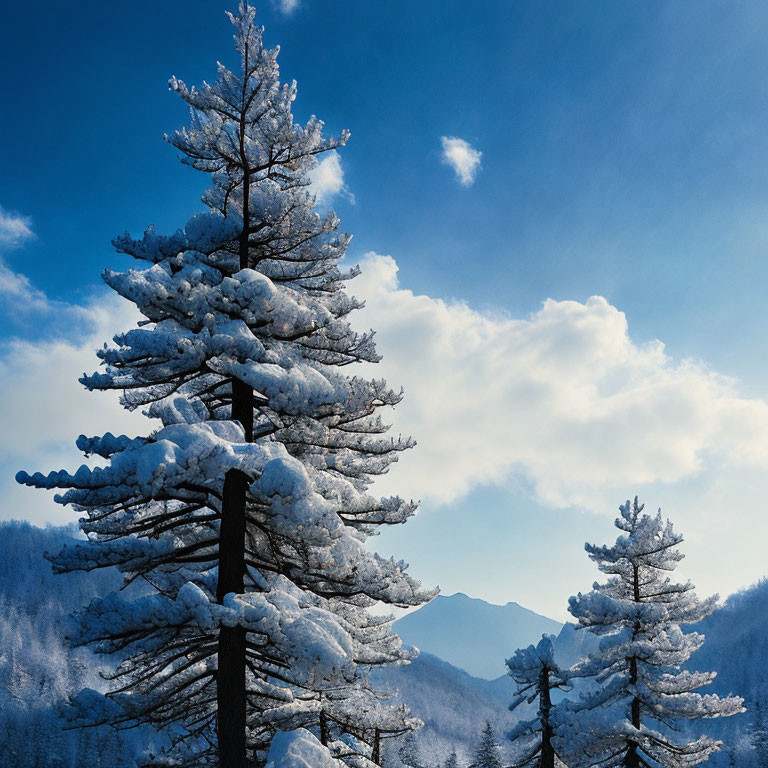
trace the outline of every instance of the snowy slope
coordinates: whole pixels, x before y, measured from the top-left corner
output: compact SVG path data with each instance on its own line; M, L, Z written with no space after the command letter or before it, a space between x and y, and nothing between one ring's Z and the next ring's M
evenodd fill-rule
M44 557L45 552L56 552L66 545L75 544L78 533L73 527L60 527L50 526L43 529L21 521L0 522L0 598L14 605L32 610L39 610L41 598L56 606L55 614L64 615L85 605L93 597L119 588L122 580L119 574L111 568L88 573L76 572L59 575L54 575L50 564Z
M68 614L88 603L91 598L117 588L121 582L120 575L111 570L55 576L43 552L58 551L64 544L73 542L69 528L37 528L22 522L0 522L0 768L128 768L135 765L135 755L149 745L154 737L148 731L119 735L104 727L81 731L61 731L56 709L72 694L84 687L101 688L104 684L98 673L107 667L87 650L70 648L64 638Z
M708 765L712 768L723 768L734 765L744 768L764 768L768 763L768 744L766 740L765 719L768 708L768 668L765 663L768 656L768 581L764 580L750 588L730 596L722 607L700 623L695 630L704 634L706 639L702 648L693 655L688 665L691 669L717 671L717 677L710 688L701 691L723 695L734 694L744 697L747 712L733 717L714 721L706 725L706 731L724 742L723 751L710 760Z
M375 672L374 679L379 685L387 684L398 692L398 698L409 705L413 713L424 721L426 727L416 736L420 751L426 765L441 764L455 747L461 764L467 764L486 721L490 721L501 740L515 721L507 709L512 697L514 682L506 676L496 681L473 677L462 670L424 651L420 656L409 665ZM391 762L396 764L392 753Z
M505 660L518 648L537 642L543 633L558 634L563 625L512 602L502 605L495 605L458 593L450 596L439 596L428 604L398 620L393 626L405 643L436 656L473 675L491 680L505 674Z

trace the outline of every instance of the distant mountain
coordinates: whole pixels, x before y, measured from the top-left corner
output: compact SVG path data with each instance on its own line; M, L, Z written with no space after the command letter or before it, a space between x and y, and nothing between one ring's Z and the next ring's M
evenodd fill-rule
M492 680L475 677L431 654L442 640L442 652L457 658L464 652L467 666L491 653L495 659L511 655L513 648L535 640L536 636L506 643L501 651L498 640L489 640L498 630L498 615L519 614L549 621L512 603L507 606L495 606L460 595L442 598L394 623L406 641L422 649L421 655L411 664L375 672L376 683L389 685L425 724L416 737L424 766L440 766L455 747L462 764L467 764L486 721L490 721L500 741L503 760L510 758L504 735L520 717L533 717L536 705L524 706L513 715L507 708L513 697L514 682L503 674ZM764 661L768 654L768 580L729 597L725 604L701 623L687 629L705 634L704 646L693 655L687 666L695 670L719 672L714 684L700 692L743 695L747 712L736 717L693 722L682 727L692 740L705 733L723 741L722 751L715 753L706 764L711 768L763 768L768 765L766 741L755 742L755 734L766 733L759 720L768 710L768 669ZM598 637L567 623L559 631L554 645L560 666L570 667L598 648ZM386 765L402 768L393 748ZM435 623L430 626L429 615L435 613ZM468 628L461 625L462 621L471 622ZM449 633L441 639L440 630ZM463 634L457 639L456 627ZM578 696L578 689L569 695Z
M423 607L395 621L394 628L405 643L442 659L474 676L491 680L505 674L505 661L516 649L537 642L543 633L560 634L563 624L535 613L513 602L502 605L496 605L459 593L449 596L439 596Z

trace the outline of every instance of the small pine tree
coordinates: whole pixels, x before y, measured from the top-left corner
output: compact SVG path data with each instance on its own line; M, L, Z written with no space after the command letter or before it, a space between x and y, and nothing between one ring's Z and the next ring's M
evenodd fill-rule
M596 680L597 688L584 696L567 742L579 763L608 768L639 768L651 765L666 768L683 768L703 762L722 744L706 735L692 741L677 741L669 734L679 731L679 721L729 716L744 711L742 698L698 694L693 691L712 682L716 674L681 670L692 653L701 646L705 637L694 632L683 633L680 625L698 622L714 609L718 596L702 601L695 596L692 583L673 583L668 575L684 556L678 549L684 538L660 515L642 514L643 508L636 499L621 506L615 525L623 532L612 547L585 544L589 556L609 578L604 584L595 583L591 592L571 597L569 609L580 625L603 637L599 651L582 664L576 674Z
M444 765L444 768L458 768L458 760L457 755L455 749L454 749L451 754L447 759Z
M537 700L539 705L537 718L519 723L508 736L519 749L521 754L516 762L518 766L535 765L545 768L554 768L556 755L553 743L554 737L553 707L551 693L554 689L570 689L568 672L560 669L555 660L553 636L544 634L538 645L517 650L512 658L507 660L508 673L517 684L516 697L509 708L512 712L525 702L530 704Z
M421 758L420 752L415 734L412 731L406 734L398 750L398 756L402 764L411 768L425 768Z
M496 739L495 734L490 721L487 721L481 737L480 742L476 750L471 768L502 768L502 764L499 757L498 752L499 745Z

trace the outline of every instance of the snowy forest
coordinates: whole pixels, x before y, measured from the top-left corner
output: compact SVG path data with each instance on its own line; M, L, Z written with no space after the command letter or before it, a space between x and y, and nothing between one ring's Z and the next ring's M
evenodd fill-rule
M391 432L387 417L408 393L368 374L379 360L373 330L357 331L353 280L360 271L344 261L350 241L335 213L319 204L309 179L324 155L344 148L350 134L327 136L321 119L298 123L293 113L297 84L281 82L277 49L266 48L254 8L244 2L231 17L239 69L219 64L216 81L193 86L173 77L169 88L189 106L189 123L166 137L189 167L208 176L203 208L169 234L148 226L142 236L119 235L113 247L136 261L136 268L102 274L109 288L134 305L142 319L97 350L93 371L79 380L87 390L117 390L124 408L147 415L147 433L138 435L72 435L87 463L65 470L25 466L15 477L20 485L57 492L53 501L77 512L80 525L38 528L23 522L0 523L0 768L214 768L683 768L706 763L715 767L768 767L768 679L765 671L768 582L728 597L697 597L693 583L675 576L687 542L663 511L646 511L641 498L617 499L617 518L602 540L584 545L596 582L569 585L569 623L505 650L498 679L480 679L399 637L398 616L423 617L438 591L422 586L402 560L377 554L374 536L388 526L407 525L419 506L407 497L378 495L376 482L397 461L407 462L416 439ZM478 623L472 655L482 654L484 627Z

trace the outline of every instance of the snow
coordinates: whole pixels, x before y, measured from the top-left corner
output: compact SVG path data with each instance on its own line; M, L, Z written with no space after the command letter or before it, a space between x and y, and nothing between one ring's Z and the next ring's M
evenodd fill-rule
M298 729L291 732L278 731L272 741L268 755L266 768L344 768L344 763L333 758L328 749L321 744L315 736L305 729Z

